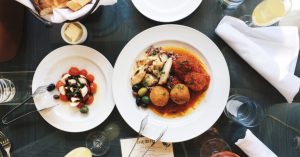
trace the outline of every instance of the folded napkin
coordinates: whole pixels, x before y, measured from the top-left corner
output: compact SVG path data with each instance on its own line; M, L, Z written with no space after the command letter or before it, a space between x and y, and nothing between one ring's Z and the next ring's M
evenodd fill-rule
M242 21L236 18L228 16L225 16L221 21L215 30L216 33L251 66L270 83L286 98L290 104L297 93L298 93L300 85L300 78L294 75L297 60L299 51L299 44L298 27L280 27L276 26L272 27L268 27L250 28Z
M67 8L55 9L53 10L53 14L52 14L42 17L54 23L61 23L68 20L73 20L83 16L89 12L92 8L96 0L92 0L92 2L86 5L78 11L74 12L71 10ZM31 9L35 12L37 12L36 11L33 5L30 0L15 0L18 2ZM116 0L100 0L100 1L97 6L93 12L101 5L112 5L116 3L118 1Z
M277 157L277 155L275 154L265 145L249 130L247 128L246 134L244 139L239 139L235 144L242 150L250 157Z

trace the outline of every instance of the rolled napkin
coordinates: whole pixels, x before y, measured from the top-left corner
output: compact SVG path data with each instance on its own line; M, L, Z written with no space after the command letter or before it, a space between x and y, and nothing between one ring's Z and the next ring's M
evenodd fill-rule
M225 16L221 21L215 30L215 31L232 49L261 75L281 93L290 104L299 90L300 84L300 78L294 75L299 51L299 44L298 27L280 27L276 26L272 27L263 27L253 28L249 27L242 21L236 18L228 16Z
M86 5L82 8L80 10L76 11L75 12L67 8L55 9L53 9L53 14L50 14L42 17L45 18L45 19L54 23L61 23L68 20L74 20L79 18L87 14L92 8L96 0L92 0L92 2ZM18 2L37 13L33 5L30 0L15 0ZM100 0L97 6L93 12L101 5L112 5L116 3L118 1L116 0Z
M277 155L275 154L265 145L249 130L247 128L246 134L244 139L239 139L235 144L242 150L250 157L277 157Z

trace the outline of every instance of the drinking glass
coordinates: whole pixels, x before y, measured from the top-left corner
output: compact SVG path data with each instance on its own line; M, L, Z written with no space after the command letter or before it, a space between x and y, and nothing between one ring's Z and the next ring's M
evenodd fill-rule
M212 157L215 153L215 155L219 154L223 152L224 153L226 152L231 154L231 150L230 147L223 139L219 138L213 138L208 140L201 145L200 152L200 157ZM228 157L230 157L229 155Z
M227 102L224 112L227 117L232 120L246 127L254 127L258 125L262 120L264 117L264 111L261 105L259 104L247 97L238 95L234 95L230 96Z
M0 79L0 103L8 102L12 100L14 97L16 93L16 91L15 86L13 82L7 79Z
M109 151L110 147L110 142L119 136L120 132L120 130L119 126L115 123L111 123L105 127L103 131L96 131L89 134L86 139L86 147L89 148L94 156L102 156L106 154Z
M289 13L292 7L292 0L261 0L263 1L258 1L259 3L255 5L255 7L252 11L251 15L244 15L239 18L244 21L248 26L253 27L258 27L269 26L273 25L277 23L285 16Z
M236 8L244 2L244 0L219 0L220 4L221 2L222 7L226 8L227 9L235 9Z

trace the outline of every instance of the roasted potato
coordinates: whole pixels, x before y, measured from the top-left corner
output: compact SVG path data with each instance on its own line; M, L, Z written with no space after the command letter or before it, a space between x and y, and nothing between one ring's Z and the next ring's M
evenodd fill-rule
M163 87L159 86L154 86L156 87L153 87L150 93L150 99L153 104L157 106L161 106L161 107L166 105L168 103L169 97L169 93L167 89Z
M190 95L189 90L187 86L183 84L176 84L172 89L170 93L170 98L171 96L172 101L179 105L186 104L190 99Z

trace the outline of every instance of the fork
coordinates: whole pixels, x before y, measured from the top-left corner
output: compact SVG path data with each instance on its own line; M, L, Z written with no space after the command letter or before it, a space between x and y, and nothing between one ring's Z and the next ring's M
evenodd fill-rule
M142 120L140 124L140 130L139 128L138 136L133 147L132 148L128 156L129 157L130 157L138 141L141 136L141 132L145 129L145 127L147 124L148 123L148 119L149 115L146 115Z
M151 148L163 137L168 128L168 127L164 129L160 134L155 141L152 142L152 143L147 149L142 156L143 157L145 156L150 149Z
M22 115L13 119L9 121L7 121L7 116L9 115L16 110L22 106L31 98L35 96L46 92L47 90L48 85L43 85L45 86L40 86L36 89L32 95L27 98L20 104L15 107L7 113L2 117L2 123L6 125L11 123L19 119L20 118L21 118L32 113L36 112L37 110L36 111L32 111Z
M6 152L8 157L10 157L10 153L11 145L10 140L6 137L8 136L4 135L0 130L0 143Z

